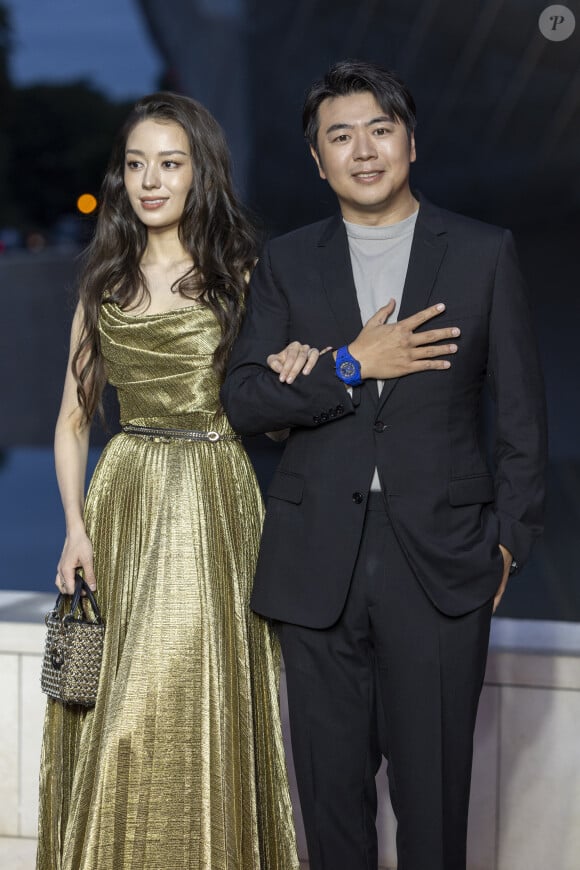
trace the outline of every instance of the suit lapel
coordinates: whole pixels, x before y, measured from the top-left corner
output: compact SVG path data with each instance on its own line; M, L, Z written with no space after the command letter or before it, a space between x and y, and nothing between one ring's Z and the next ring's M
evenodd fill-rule
M354 280L346 230L341 216L335 216L329 222L318 243L320 258L322 281L328 302L337 323L341 337L341 346L354 340L363 327ZM378 389L375 381L368 385L367 393L377 402L378 398Z
M446 234L439 210L422 198L412 243L408 268L400 308L399 321L427 307L431 301L445 301L443 300L430 300L439 269L447 248ZM400 379L391 379L385 382L380 398L379 407L382 408Z
M341 216L337 215L328 221L318 242L322 282L327 299L338 326L342 343L346 344L354 339L363 327L354 281L346 231ZM440 210L421 197L398 320L406 318L428 306L439 269L447 248L446 233ZM379 401L379 407L383 406L400 379L392 379L385 382ZM376 388L370 391L369 395L377 395Z
M323 287L339 328L343 343L348 343L356 337L362 328L362 323L354 281L346 231L341 216L335 216L329 222L318 243Z

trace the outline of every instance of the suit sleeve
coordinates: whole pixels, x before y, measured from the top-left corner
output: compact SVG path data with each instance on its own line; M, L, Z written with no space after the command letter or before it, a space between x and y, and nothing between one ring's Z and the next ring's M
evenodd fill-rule
M497 263L490 323L490 350L488 364L488 375L491 394L496 406L495 459L495 506L500 525L500 542L509 549L519 567L527 559L534 541L542 532L547 456L547 429L544 385L528 300L511 233L505 231Z
M269 246L267 246L252 276L247 309L242 328L233 348L228 371L221 393L221 400L233 428L241 434L250 435L291 427L316 427L336 420L354 411L353 403L343 383L336 376L331 353L322 356L312 372L307 376L299 375L292 384L281 383L277 374L268 368L266 361L269 354L281 351L291 340L305 341L304 336L291 334L291 329L301 329L293 324L290 301L279 282L274 277Z

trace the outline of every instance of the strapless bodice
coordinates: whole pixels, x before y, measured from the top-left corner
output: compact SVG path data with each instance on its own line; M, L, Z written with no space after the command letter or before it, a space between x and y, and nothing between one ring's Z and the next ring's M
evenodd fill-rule
M220 327L213 313L205 305L197 304L159 314L132 314L119 308L116 303L108 302L101 306L99 325L101 345L108 380L117 390L120 407L120 424L203 430L216 429L221 432L232 431L224 415L219 413L219 383L212 366L213 353L220 337Z

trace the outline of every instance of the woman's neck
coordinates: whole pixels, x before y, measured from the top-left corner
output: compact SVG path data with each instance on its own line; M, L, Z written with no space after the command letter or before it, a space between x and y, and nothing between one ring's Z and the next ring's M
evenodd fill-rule
M164 267L168 269L183 268L189 268L192 264L192 257L184 247L176 233L153 233L149 232L146 248L141 259L141 267L145 269L149 267Z

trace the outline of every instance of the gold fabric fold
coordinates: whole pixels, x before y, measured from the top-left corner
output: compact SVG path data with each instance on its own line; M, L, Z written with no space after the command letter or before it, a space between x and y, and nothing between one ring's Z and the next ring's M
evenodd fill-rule
M94 547L98 599L106 624L104 657L96 707L88 711L48 701L41 766L38 870L295 870L298 866L278 707L279 649L268 624L250 611L248 603L261 529L262 503L251 465L239 441L158 443L122 433L108 442L91 481L85 509L87 528ZM199 304L160 316L133 316L105 303L100 322L102 348L110 380L118 389L122 423L232 432L225 416L219 413L218 386L210 363L220 330L210 311Z

